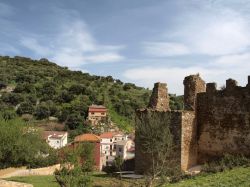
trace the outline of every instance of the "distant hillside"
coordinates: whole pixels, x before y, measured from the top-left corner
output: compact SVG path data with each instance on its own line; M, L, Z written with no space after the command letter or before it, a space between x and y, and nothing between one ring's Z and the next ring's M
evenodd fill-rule
M5 113L7 117L12 115L15 108L18 115L27 114L33 114L37 120L45 119L51 116L57 117L60 121L69 124L70 129L78 128L83 122L87 115L87 109L90 104L101 104L106 106L109 110L112 119L121 129L130 130L133 126L133 121L135 109L142 108L147 105L151 91L130 83L124 83L110 76L104 77L91 75L77 71L70 71L65 67L61 67L45 59L35 60L23 57L16 57L12 58L7 56L3 57L0 56L0 87L7 85L9 89L13 88L14 92L2 93L0 100L0 112ZM172 96L170 104L173 109L178 109L182 107L182 97L178 97Z

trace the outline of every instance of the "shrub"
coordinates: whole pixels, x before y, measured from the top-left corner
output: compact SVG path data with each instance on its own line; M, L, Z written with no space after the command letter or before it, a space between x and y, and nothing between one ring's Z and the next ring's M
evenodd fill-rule
M213 173L220 172L225 171L223 170L231 169L235 167L244 166L250 166L250 159L245 157L246 156L240 155L236 155L226 154L220 159L218 159L211 162L206 163L202 169L203 172Z
M49 161L42 155L50 155L50 149L46 142L42 140L40 134L34 128L27 125L22 121L18 119L6 121L0 119L0 168L10 167L25 166L29 166L37 163L38 161L41 162L41 158L44 158L44 162L49 164Z

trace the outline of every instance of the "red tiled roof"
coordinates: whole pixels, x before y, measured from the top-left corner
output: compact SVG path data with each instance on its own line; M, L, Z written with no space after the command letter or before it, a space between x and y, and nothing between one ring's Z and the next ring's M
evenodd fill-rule
M89 109L89 112L107 112L107 109L98 109L93 108Z
M99 138L112 138L116 135L120 133L118 132L105 132L99 136L101 137Z
M48 137L52 138L56 138L59 139L66 134L68 133L65 131L43 131L42 133L42 137L43 139L47 139Z
M92 105L90 106L89 107L89 112L106 112L107 110L105 106L99 105Z
M75 137L74 142L100 142L100 137L94 134L81 134L83 135L79 135Z

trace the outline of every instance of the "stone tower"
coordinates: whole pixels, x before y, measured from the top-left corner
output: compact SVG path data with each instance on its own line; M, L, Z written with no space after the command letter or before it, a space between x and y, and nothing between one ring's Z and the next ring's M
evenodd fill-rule
M167 88L167 84L165 83L158 83L160 82L156 83L155 82L153 90L148 107L159 111L168 111L170 110L169 105L169 98Z
M185 77L184 82L183 80L184 88L184 110L186 110L195 111L196 99L197 92L198 93L207 91L206 90L205 81L203 81L199 75L200 74L195 74L197 75L192 75Z

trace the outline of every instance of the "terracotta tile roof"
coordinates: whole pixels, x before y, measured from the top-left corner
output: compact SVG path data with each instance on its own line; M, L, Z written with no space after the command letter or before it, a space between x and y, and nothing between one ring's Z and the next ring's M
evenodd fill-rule
M107 110L105 106L99 105L93 105L89 106L89 110L88 108L89 112L106 112Z
M100 137L94 134L81 134L83 135L79 135L75 137L74 142L100 142Z
M115 132L105 132L99 136L101 137L99 138L112 138L117 134L119 133Z
M51 138L60 139L66 134L68 133L65 131L43 131L42 134L42 138L44 139L48 139L48 137Z

